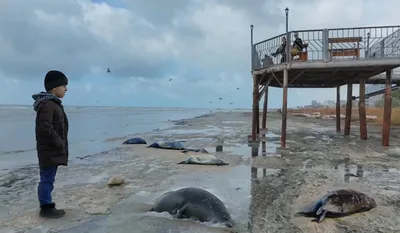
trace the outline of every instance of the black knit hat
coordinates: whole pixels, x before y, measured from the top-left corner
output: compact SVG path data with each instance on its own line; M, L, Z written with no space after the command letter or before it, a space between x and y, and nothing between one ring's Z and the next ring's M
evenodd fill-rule
M48 91L54 88L65 85L68 85L68 80L66 76L61 72L56 70L50 70L46 75L44 81L45 90Z

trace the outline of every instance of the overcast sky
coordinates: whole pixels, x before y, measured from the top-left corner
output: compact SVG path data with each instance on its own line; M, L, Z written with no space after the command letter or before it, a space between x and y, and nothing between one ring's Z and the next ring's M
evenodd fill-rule
M396 0L379 1L375 0L302 0L250 0L95 0L0 0L0 104L29 104L33 102L31 95L43 90L43 77L49 69L59 69L68 76L70 83L68 92L64 100L65 105L157 106L208 107L233 107L251 108L252 100L252 78L250 72L250 24L254 24L255 42L284 33L285 21L284 10L286 6L290 9L289 18L289 30L382 25L398 25L398 12L400 8L400 1ZM289 89L289 106L309 104L313 99L335 99L335 89ZM281 107L282 89L272 88L270 92L270 107ZM342 88L342 99L345 95L345 88ZM106 72L107 68L111 68L111 73Z

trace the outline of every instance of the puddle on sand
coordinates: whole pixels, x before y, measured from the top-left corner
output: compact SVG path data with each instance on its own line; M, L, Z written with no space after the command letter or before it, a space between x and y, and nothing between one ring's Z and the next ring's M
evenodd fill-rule
M363 165L361 164L339 163L341 164L338 164L332 168L328 168L328 170L338 174L339 177L343 177L343 182L345 183L349 183L356 180L368 175L372 172L368 171L365 171ZM319 167L313 167L309 162L313 161L310 159L303 162L303 169L322 170L327 170L327 166Z
M235 144L223 147L223 151L225 152L229 152L234 155L245 156L254 155L252 152L253 150L256 151L256 154L260 154L266 156L281 156L277 154L276 155L278 145L277 142L280 143L279 141L270 141L267 139L276 137L278 135L268 132L265 136L265 140L259 143L253 144L252 145L248 144ZM215 147L207 147L209 148L204 148L208 151L215 151Z
M249 214L249 207L257 204L252 202L252 196L261 196L266 195L262 192L258 193L256 189L252 189L253 182L259 182L259 180L266 176L277 173L280 169L261 169L253 168L244 165L223 169L214 167L210 167L209 171L198 171L188 176L180 174L169 177L158 186L149 188L158 190L143 190L113 206L111 209L112 214L108 216L100 216L80 225L60 232L61 233L71 233L80 232L84 233L99 232L132 232L132 231L144 233L161 233L165 232L174 233L205 233L248 232ZM225 205L236 225L233 229L224 227L219 224L202 223L189 219L175 219L170 215L166 213L160 213L148 212L155 200L164 193L172 190L176 190L184 187L199 187L208 190L218 197ZM220 171L214 172L215 168Z
M170 135L172 134L177 135L181 135L181 134L185 135L190 134L203 134L209 136L214 136L222 134L225 135L234 133L236 130L235 128L227 126L219 126L221 127L210 125L206 125L205 128L199 129L170 129L162 133Z
M201 134L205 134L207 135L212 134L212 135L219 131L216 130L218 129L210 128L207 128L203 129L172 129L165 132L168 134Z
M254 149L258 150L257 154L267 156L277 156L276 151L277 145L273 143L267 142L262 142L257 145L256 144ZM252 154L251 151L252 151L252 147L247 144L240 144L242 145L235 146L223 147L224 151L229 152L232 154L236 155L245 156L247 157Z
M222 121L223 124L245 124L248 122L246 121Z
M369 172L364 170L363 166L360 164L349 164L345 163L345 164L336 165L334 169L338 171L342 176L345 183L348 183L353 180L356 179L362 178L364 176L369 174Z

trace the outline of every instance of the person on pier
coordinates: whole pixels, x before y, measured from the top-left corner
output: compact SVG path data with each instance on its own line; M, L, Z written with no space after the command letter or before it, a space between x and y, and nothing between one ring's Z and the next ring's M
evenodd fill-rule
M279 54L283 55L282 56L280 62L281 63L285 62L286 60L286 50L285 52L286 44L286 38L284 35L282 38L282 43L278 49L277 49L275 53L271 53L271 55L275 57Z
M303 43L302 39L298 36L298 32L294 32L294 37L295 39L293 43L293 47L291 49L291 53L292 57L293 57L300 54L300 52L302 52L304 48L307 48L308 44L309 43Z

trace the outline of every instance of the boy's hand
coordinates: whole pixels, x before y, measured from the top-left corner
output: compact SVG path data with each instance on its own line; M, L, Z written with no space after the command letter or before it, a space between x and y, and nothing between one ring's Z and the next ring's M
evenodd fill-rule
M65 144L64 140L60 137L58 137L55 141L55 146L58 148L65 148Z

